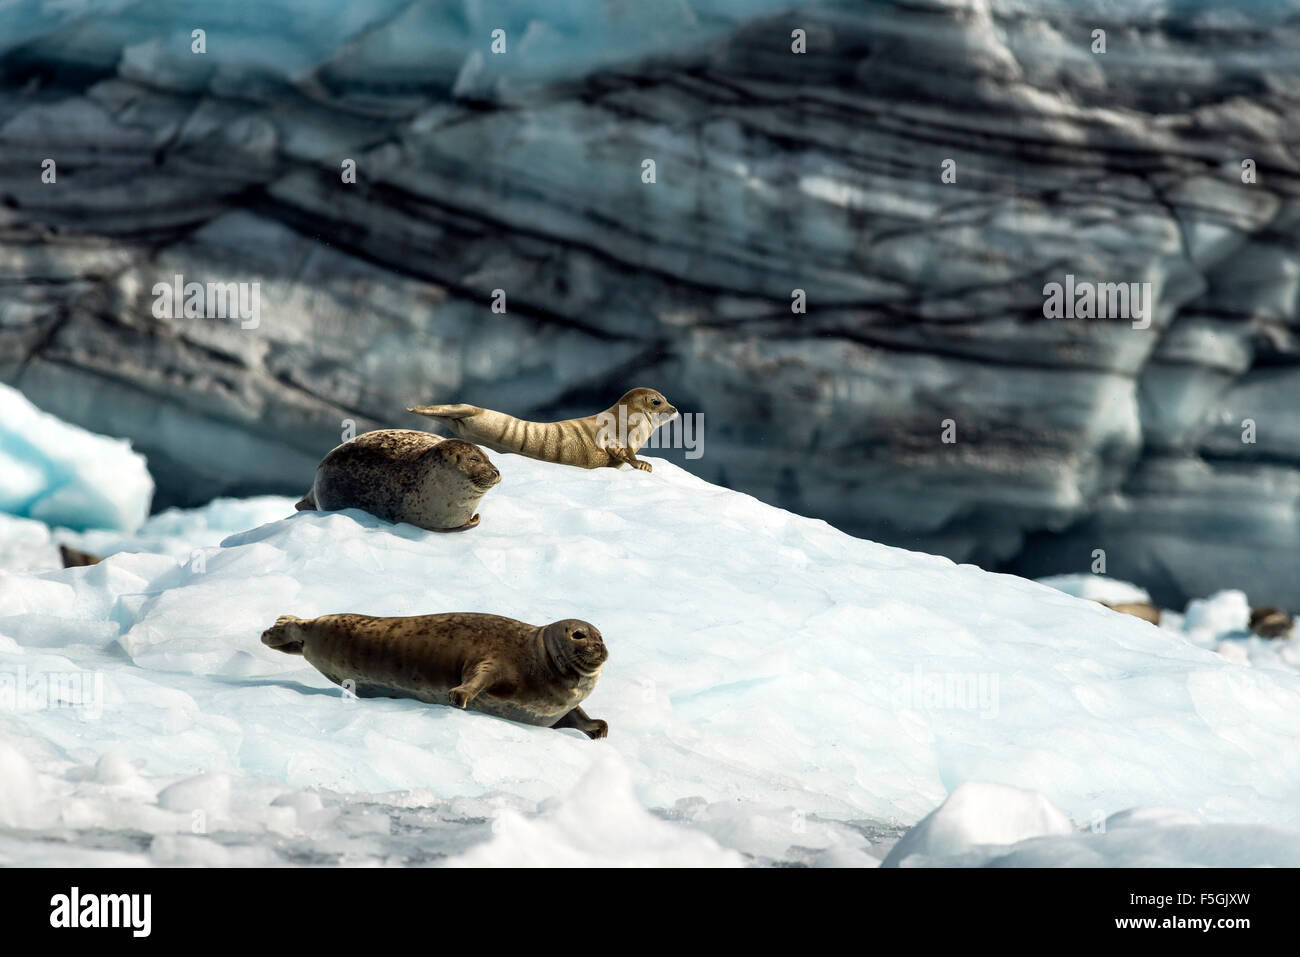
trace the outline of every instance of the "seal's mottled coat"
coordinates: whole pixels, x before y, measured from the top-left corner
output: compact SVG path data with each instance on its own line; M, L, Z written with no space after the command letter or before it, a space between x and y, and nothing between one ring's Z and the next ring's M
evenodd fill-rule
M333 449L319 464L311 491L296 505L298 509L334 510L357 507L391 523L406 522L429 530L448 531L472 528L480 522L475 510L484 495L502 479L484 451L469 443L412 430L382 430L365 433Z

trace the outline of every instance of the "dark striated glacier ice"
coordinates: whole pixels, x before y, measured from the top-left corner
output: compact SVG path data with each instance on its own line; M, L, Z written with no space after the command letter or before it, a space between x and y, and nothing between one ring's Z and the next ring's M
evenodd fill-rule
M1139 582L1166 605L1233 586L1257 602L1297 606L1300 488L1300 163L1296 153L1300 92L1300 3L921 0L790 5L749 0L660 3L256 2L12 3L0 13L0 375L48 411L94 430L131 438L160 484L156 505L197 504L219 494L298 493L345 426L409 425L409 403L466 401L540 419L591 413L632 385L651 384L707 423L702 458L665 453L698 474L870 538L1030 575L1085 571L1104 548L1108 574ZM256 330L220 320L154 318L152 287L180 273L188 280L260 282L262 317ZM1044 285L1065 280L1150 283L1156 304L1149 329L1121 320L1044 318ZM206 54L192 53L192 30L205 29ZM56 160L57 182L41 182L44 159ZM792 31L805 31L807 53L792 53ZM791 312L793 290L805 291L807 313ZM506 53L491 52L493 30L505 30ZM944 160L955 160L956 182L940 182ZM356 161L356 184L341 181L345 160ZM643 160L655 160L655 183L642 182ZM950 418L958 441L939 441Z

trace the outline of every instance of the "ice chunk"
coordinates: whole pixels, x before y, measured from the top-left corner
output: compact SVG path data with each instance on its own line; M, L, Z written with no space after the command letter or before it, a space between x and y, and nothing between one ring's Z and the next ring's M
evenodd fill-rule
M177 863L257 861L268 845L278 863L415 861L506 854L489 821L511 829L521 857L595 863L608 846L630 860L717 861L724 851L751 863L874 865L907 828L955 794L928 843L907 860L995 860L979 848L1070 839L1066 860L1098 855L1095 835L1058 835L1049 804L1089 829L1130 808L1171 807L1210 827L1232 825L1288 833L1300 826L1300 766L1279 760L1300 736L1300 675L1290 668L1236 665L1176 629L1157 628L1032 582L862 540L708 483L656 458L653 472L571 469L503 454L504 481L484 502L480 527L454 536L386 523L359 511L288 513L282 501L172 517L166 554L117 553L92 568L0 573L0 695L17 683L97 689L92 703L50 693L30 707L0 709L0 739L20 745L43 797L74 834L114 834L138 858ZM612 655L585 709L611 726L604 741L407 700L349 698L301 659L263 647L258 635L281 614L416 614L456 610L492 612L536 623L581 616L601 628ZM593 845L577 826L590 791L609 805L610 821L642 837L607 835ZM1175 830L1164 821L1136 819L1107 836L1105 854L1120 855L1125 836ZM190 552L185 536L207 544L218 526L274 519ZM220 822L222 848L192 830L195 811ZM1250 839L1243 844L1274 862L1292 844ZM994 800L975 781L1041 794ZM33 835L27 848L36 861L59 856ZM0 861L23 860L13 845L0 842ZM1174 853L1162 836L1142 853ZM140 832L159 836L148 849L132 843ZM609 755L616 769L591 766Z
M226 774L207 773L194 776L177 782L163 789L157 796L158 806L167 810L202 815L208 818L219 819L228 817L230 809L231 781Z

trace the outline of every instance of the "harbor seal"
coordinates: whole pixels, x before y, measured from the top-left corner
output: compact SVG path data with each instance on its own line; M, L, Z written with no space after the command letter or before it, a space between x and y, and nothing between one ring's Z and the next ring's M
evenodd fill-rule
M1098 600L1100 604L1115 611L1137 617L1156 625L1160 625L1161 617L1161 610L1155 605L1149 602L1112 603Z
M336 447L319 463L311 491L296 505L297 510L359 508L391 523L406 522L432 531L456 531L476 527L481 517L474 512L483 496L502 479L484 452L470 443L413 430L381 430L364 433Z
M525 421L500 412L465 404L409 407L409 412L433 418L452 430L460 438L498 452L511 452L544 461L589 469L627 465L650 472L652 465L637 458L636 453L656 429L677 416L677 410L656 389L636 388L627 392L609 409L588 417L548 423Z
M579 706L595 686L608 653L600 633L592 624L571 618L540 627L501 616L475 613L451 613L406 617L377 617L355 614L333 614L311 619L283 616L260 636L263 644L289 654L300 654L333 683L353 682L357 697L410 697L433 704L450 705L536 726L577 729L594 739L608 736L607 722L589 717Z
M1258 636L1271 639L1288 636L1292 630L1294 622L1292 616L1282 609L1271 606L1258 606L1251 609L1249 624L1250 631Z
M64 568L75 567L82 567L97 564L102 561L102 557L61 544L59 548L61 561Z

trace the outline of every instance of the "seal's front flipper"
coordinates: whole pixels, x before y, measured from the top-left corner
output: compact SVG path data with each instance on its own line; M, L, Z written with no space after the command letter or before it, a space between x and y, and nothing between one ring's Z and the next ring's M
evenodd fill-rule
M575 707L556 722L552 727L557 729L562 728L574 728L583 732L590 738L595 739L608 737L608 723L603 720L590 718L580 707Z
M480 514L475 514L470 520L461 526L441 529L436 529L436 531L449 533L471 529L477 526L480 522Z
M608 450L617 461L628 464L639 470L643 470L649 472L653 470L651 464L637 458L634 452L629 449L621 447L616 447Z
M308 491L299 502L296 503L295 510L316 510L317 506L313 497L313 491Z
M488 688L496 678L495 669L491 661L481 661L477 664L466 668L462 675L462 683L449 691L452 704L457 707L463 709L479 694Z
M437 405L410 407L406 411L413 413L444 420L454 420L467 418L483 411L481 408L466 404L453 404L451 405Z

